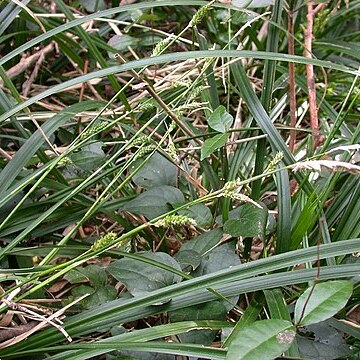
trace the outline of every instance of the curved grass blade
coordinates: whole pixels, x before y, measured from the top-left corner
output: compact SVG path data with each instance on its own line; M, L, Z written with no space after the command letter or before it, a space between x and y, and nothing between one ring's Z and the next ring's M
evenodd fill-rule
M73 317L66 322L66 329L70 335L75 336L91 332L95 327L99 330L112 324L128 322L154 314L177 309L182 307L207 302L217 297L207 291L209 287L214 288L225 296L237 295L243 292L256 291L262 289L274 288L291 284L302 283L314 279L318 269L311 269L267 275L256 278L247 278L249 277L310 261L316 260L318 256L318 247L310 247L306 249L298 250L255 261L244 266L240 265L187 281L155 291L148 295L127 300L119 299L108 303L101 306L101 310L97 309L87 311ZM359 238L320 246L320 258L355 252L359 251ZM334 279L356 275L360 270L360 265L356 264L321 267L321 279ZM22 349L47 345L63 339L56 330L48 329L34 336L31 341L28 340L26 345L22 343ZM172 299L167 305L157 306L150 306L161 301L168 301ZM20 350L16 345L12 348L16 351Z
M12 182L17 176L22 169L31 158L42 145L45 141L44 136L50 137L61 125L73 116L80 112L84 111L93 110L105 104L99 101L94 101L92 100L72 105L61 111L49 120L41 127L41 131L39 130L32 134L16 153L0 173L0 197L9 188Z
M101 78L109 75L154 65L166 63L174 61L182 61L190 59L225 57L248 58L274 60L299 63L304 64L310 63L314 65L336 70L355 75L360 75L359 71L327 61L314 59L310 59L300 56L292 56L285 54L256 51L238 50L211 50L207 51L195 51L183 52L161 55L157 57L148 58L132 61L125 64L114 66L87 74L57 85L31 98L16 106L11 110L0 116L0 123L4 120L36 102L65 89L71 86L86 82L96 78ZM234 71L238 71L238 63L230 65L234 68ZM284 153L287 157L289 155Z

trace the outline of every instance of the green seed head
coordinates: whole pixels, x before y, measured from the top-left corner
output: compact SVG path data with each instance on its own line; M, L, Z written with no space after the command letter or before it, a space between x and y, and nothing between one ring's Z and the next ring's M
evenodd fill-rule
M155 144L152 144L145 146L140 149L137 156L142 157L150 153L155 149L156 149L156 145Z
M58 163L59 166L64 166L73 164L73 162L70 158L66 157L65 157L61 159L60 160Z
M171 227L178 226L191 225L195 226L197 225L195 220L187 216L183 215L169 215L164 218L160 220L157 221L154 225L154 226L159 227L169 228Z
M195 26L201 22L203 18L207 15L213 4L213 1L211 1L211 2L205 5L198 10L195 14L190 22L190 26Z
M105 235L101 237L95 241L91 248L92 251L96 251L106 247L116 240L117 236L114 232L110 232Z
M139 146L144 144L148 144L149 142L149 137L146 135L141 135L139 136L131 142L130 146L132 147L133 146Z
M278 152L270 162L268 166L265 171L266 172L270 172L276 169L277 165L281 162L284 156L283 152Z
M157 44L154 49L152 53L151 57L155 57L161 55L166 49L171 41L173 37L173 35L171 35L169 36L158 43Z
M84 140L88 138L94 134L100 132L105 129L108 125L108 123L106 122L101 121L82 132L80 136L80 140Z
M169 138L169 140L167 148L165 150L176 163L180 162L180 159L178 155L177 150L171 138Z

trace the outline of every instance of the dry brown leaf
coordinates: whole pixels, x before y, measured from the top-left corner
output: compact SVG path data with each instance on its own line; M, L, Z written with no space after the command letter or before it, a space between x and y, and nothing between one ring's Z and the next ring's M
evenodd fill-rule
M61 280L52 285L47 291L51 293L56 293L62 290L68 283L68 281L66 280Z

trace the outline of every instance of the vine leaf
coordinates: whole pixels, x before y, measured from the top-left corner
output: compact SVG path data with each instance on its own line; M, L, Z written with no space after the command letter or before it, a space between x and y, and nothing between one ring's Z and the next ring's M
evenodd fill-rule
M201 148L201 160L203 160L213 153L216 150L224 146L226 143L228 136L227 132L223 134L219 134L212 137L204 141L204 142Z
M214 111L210 116L208 120L208 125L213 129L221 133L226 133L230 128L232 124L234 119L233 118L226 110L224 106L220 105Z

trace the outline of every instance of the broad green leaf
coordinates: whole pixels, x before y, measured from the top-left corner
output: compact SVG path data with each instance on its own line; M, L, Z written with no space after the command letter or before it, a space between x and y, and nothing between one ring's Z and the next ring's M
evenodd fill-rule
M178 322L190 320L194 321L201 320L226 320L227 309L220 301L215 301L207 303L183 308L169 313L170 322ZM181 342L187 343L191 343L207 345L211 343L214 339L218 331L210 330L195 330L193 331L189 331L183 334L179 335Z
M91 294L79 302L79 303L83 308L88 309L100 305L98 304L103 304L109 301L115 300L117 296L117 292L114 286L108 285L103 285L102 287L96 288L86 285L81 285L73 288L71 294L70 300L78 298L86 294Z
M199 266L201 261L201 257L199 253L194 250L183 250L177 252L174 257L177 260L181 267L182 271L188 272L194 270Z
M89 281L89 279L77 269L75 269L68 272L68 273L64 275L64 279L68 281L69 283L74 284L85 282Z
M154 187L163 185L176 186L177 182L177 168L174 164L159 153L155 152L132 178L133 182L137 185L147 189ZM130 168L131 172L135 170L143 161L143 159L137 159L134 163Z
M300 353L301 359L325 360L346 359L350 359L354 360L359 358L346 357L350 354L346 345L338 345L328 341L324 342L317 341L301 336L299 336L296 338Z
M90 171L95 169L104 162L106 155L102 149L103 143L101 142L97 142L84 146L80 151L73 154L70 157L74 164L84 170Z
M95 289L95 292L91 295L82 300L81 302L84 307L89 309L90 308L97 306L100 304L105 304L105 303L116 299L117 297L117 291L114 286L109 285L105 285L103 286Z
M107 271L117 280L126 285L127 289L133 296L146 294L150 292L179 282L183 279L180 276L155 266L131 259L123 258L124 259L117 260L108 266ZM167 254L159 252L155 253L149 252L139 253L139 255L162 263L181 271L181 268L177 261Z
M172 210L171 204L176 203L181 203L185 201L184 197L181 191L175 187L167 186L161 186L152 188L142 193L122 207L121 210L127 211L139 214L145 215L147 218L152 219L171 210Z
M202 259L200 265L192 275L196 277L202 276L216 272L223 269L230 268L234 266L239 265L240 261L238 256L235 252L235 246L230 243L226 243L212 250L206 255ZM222 302L228 311L232 309L237 302L239 296L234 296L228 299L230 301L223 300Z
M113 35L108 42L108 46L109 45L115 49L116 49L121 53L127 51L129 46L133 46L137 43L137 39L134 38L128 35ZM108 53L109 58L113 58L114 54L115 53L109 52Z
M97 265L91 265L81 268L75 269L65 274L64 278L72 284L74 284L82 282L87 281L96 287L101 287L106 284L107 278L106 274L105 269Z
M208 125L213 129L221 133L226 133L230 128L232 124L234 119L233 119L232 115L229 114L224 106L220 105L214 111L210 116L208 120Z
M259 321L244 327L238 332L237 337L233 340L229 346L226 358L226 360L272 360L279 356L289 348L295 337L295 329L292 323L286 320L272 319Z
M72 284L87 282L91 285L82 285L74 287L71 292L73 297L76 298L86 294L91 294L88 296L80 302L81 306L88 309L94 306L116 299L117 295L116 289L112 286L106 284L107 280L107 275L104 268L97 265L90 265L85 267L73 270L65 274L64 278Z
M65 322L65 327L70 328L73 336L93 333L94 329L106 328L164 312L164 307L148 306L158 302L162 302L172 298L172 301L165 307L168 312L184 307L198 304L214 300L215 296L206 289L210 287L215 288L223 295L230 296L266 289L298 284L313 280L317 273L317 269L312 269L276 272L276 270L286 268L307 261L316 261L320 252L320 258L324 258L352 253L359 250L359 238L335 243L320 245L319 250L316 246L289 252L250 262L246 266L242 265L234 266L209 275L175 284L155 291L142 297L136 297L128 300L118 299L105 305L101 305L97 308L68 318ZM63 341L63 336L55 328L47 328L28 339L26 343L16 344L10 348L2 350L2 355L6 355L15 351L26 351L34 348L38 349L43 346L50 346L59 341ZM320 280L339 278L346 278L357 275L359 271L359 266L355 264L345 265L341 264L336 266L323 266L320 273ZM267 272L275 272L269 275L256 276Z
M89 12L94 12L106 9L106 6L104 0L79 0L80 4Z
M90 296L95 293L96 290L92 287L88 285L80 285L73 288L71 293L72 293L73 298L75 298L75 299L82 296L86 294L89 294Z
M349 348L344 339L343 333L331 326L327 320L313 325L305 326L305 331L306 337L300 336L297 337L297 341L302 359L303 358L308 359L317 359L330 360L342 358L346 358L349 352ZM306 336L312 332L314 336Z
M228 135L229 134L225 133L223 134L219 134L204 141L204 142L201 148L201 160L203 160L213 153L216 150L222 147L226 144L228 136Z
M179 214L189 216L187 217L193 218L196 222L198 226L203 227L207 227L211 225L212 221L212 216L211 212L209 208L203 204L197 204L193 206L192 206L187 209L186 209L179 211Z
M184 243L180 248L179 252L183 251L192 250L196 251L198 254L202 255L204 254L219 243L220 243L223 233L222 229L217 228L210 231L204 233Z
M235 248L234 244L230 243L226 243L212 250L207 254L203 256L201 264L194 274L194 276L199 276L212 273L218 271L222 269L229 268L240 264L239 256L235 252Z
M303 326L306 325L314 324L327 319L334 315L345 306L351 295L353 290L353 285L351 281L343 280L334 280L316 284L314 288L310 287L301 295L296 303L295 310L295 323Z
M264 205L260 208L252 204L248 203L241 206L240 210L240 214L239 218L235 219L230 219L225 222L224 227L224 232L236 237L240 236L245 237L252 237L257 236L263 240L264 238L267 221L267 216L268 212L266 207Z
M268 213L268 217L266 227L266 232L265 230L266 235L268 235L274 232L276 228L276 219L273 213ZM241 212L241 207L243 206L240 206L236 208L228 212L228 219L239 219ZM223 221L222 216L221 214L216 217L215 221L218 225L223 226Z

